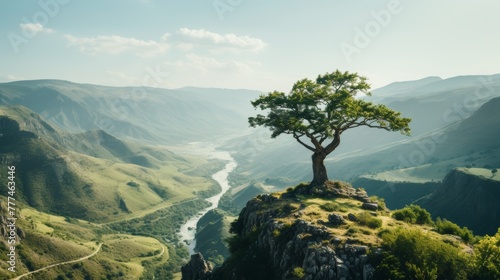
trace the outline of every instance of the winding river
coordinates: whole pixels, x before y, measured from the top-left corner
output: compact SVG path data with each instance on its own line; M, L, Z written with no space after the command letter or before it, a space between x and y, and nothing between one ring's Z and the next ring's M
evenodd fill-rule
M205 199L212 204L208 207L199 212L194 216L189 219L186 223L181 226L179 234L181 240L188 245L190 255L195 253L194 249L196 246L196 241L195 237L196 231L196 226L199 220L209 211L218 207L219 201L224 194L229 190L230 186L228 180L228 174L236 168L237 164L235 160L231 156L228 152L211 149L210 153L210 157L222 160L227 161L227 163L223 169L213 174L212 177L221 186L222 190L219 194Z

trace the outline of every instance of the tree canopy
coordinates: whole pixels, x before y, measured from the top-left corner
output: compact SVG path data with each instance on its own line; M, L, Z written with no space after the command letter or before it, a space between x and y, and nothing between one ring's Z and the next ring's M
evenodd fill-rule
M258 114L257 116L248 118L251 127L261 126L268 127L272 133L271 137L274 138L282 134L290 134L302 145L313 152L313 167L314 177L311 184L321 184L328 179L323 162L324 158L339 146L341 134L345 131L352 128L363 126L401 132L402 134L409 135L411 131L409 127L410 118L401 117L401 113L396 112L381 104L375 104L356 97L360 93L371 95L369 91L370 87L365 78L355 73L337 71L320 75L315 80L303 79L296 82L288 94L278 91L268 93L251 102L254 107L265 111L267 115Z

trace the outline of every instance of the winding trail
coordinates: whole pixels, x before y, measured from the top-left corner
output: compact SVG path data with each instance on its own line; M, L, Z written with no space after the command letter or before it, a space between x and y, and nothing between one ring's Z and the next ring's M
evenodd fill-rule
M66 264L69 264L79 262L90 258L95 255L101 250L102 244L103 243L100 243L97 249L91 254L80 258L75 260L67 261L54 264L38 269L34 271L28 272L24 274L20 275L15 278L12 278L12 280L16 280L21 279L21 278L38 272L54 267Z

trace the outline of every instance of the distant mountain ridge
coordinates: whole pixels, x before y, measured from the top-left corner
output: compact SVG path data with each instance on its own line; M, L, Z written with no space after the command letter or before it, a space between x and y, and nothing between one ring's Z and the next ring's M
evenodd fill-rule
M431 76L424 78L420 79L411 81L398 82L394 82L390 84L380 88L375 89L371 92L376 96L380 96L395 95L402 94L415 89L435 82L442 81L443 79L439 77L435 76Z
M244 112L248 112L250 105L248 101L253 96L258 96L259 92L239 90L212 91L193 88L187 88L176 90L142 87L113 87L85 84L79 84L66 81L54 80L33 80L7 83L0 84L0 105L22 105L41 115L50 123L67 131L78 132L100 129L115 136L143 141L170 143L178 143L188 141L198 141L202 138L207 139L213 139L232 132L236 132L246 127L246 115L242 114L242 107Z

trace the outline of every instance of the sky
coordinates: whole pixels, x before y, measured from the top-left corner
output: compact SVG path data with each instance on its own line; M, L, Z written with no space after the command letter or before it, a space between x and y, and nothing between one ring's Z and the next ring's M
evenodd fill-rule
M180 1L158 0L41 0L37 1L0 1L0 82L37 79L60 79L74 82L118 86L149 86L165 88L177 88L188 86L244 89L289 91L294 82L303 78L314 78L318 75L337 70L356 72L367 77L373 89L397 81L415 80L429 76L451 77L462 75L483 75L500 73L500 16L500 1L400 0L344 1L320 0L316 1L282 0L186 0Z

